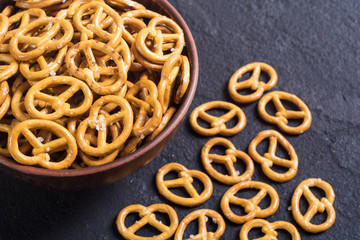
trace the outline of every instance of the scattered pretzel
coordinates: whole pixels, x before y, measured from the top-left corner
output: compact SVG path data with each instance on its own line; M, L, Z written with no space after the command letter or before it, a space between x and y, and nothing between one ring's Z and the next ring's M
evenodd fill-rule
M275 213L279 206L279 197L275 189L269 185L261 182L253 181L247 181L238 183L230 188L223 196L221 200L221 208L225 216L231 221L235 223L240 224L244 223L256 217L261 218L265 218ZM244 189L258 189L259 191L255 196L249 199L240 198L234 195ZM230 209L230 204L239 205L244 208L246 215L242 216L237 215ZM258 205L266 196L268 194L271 200L270 206L265 209L261 209Z
M222 101L214 101L208 102L203 104L199 106L191 113L190 118L190 123L194 131L195 131L199 134L206 136L212 136L218 134L225 136L230 136L234 135L238 133L245 127L246 123L246 119L245 115L241 109L235 105L231 103ZM215 117L205 112L212 109L225 109L229 112L219 117ZM236 116L238 119L237 125L229 129L226 127L226 123ZM197 121L198 117L210 124L211 128L205 128L199 125Z
M0 105L2 105L4 103L10 92L9 86L7 81L4 81L0 83Z
M283 131L290 134L300 134L306 131L310 127L312 119L310 111L305 103L301 99L294 95L289 93L279 91L275 91L267 94L260 99L258 106L258 111L260 116L267 122L275 124ZM281 100L286 100L296 104L300 111L287 110L282 103ZM265 108L268 102L273 102L277 111L275 116L271 116L266 112ZM288 125L288 119L303 119L302 123L298 126L294 127Z
M0 54L0 62L3 64L0 64L0 83L8 79L14 75L15 75L18 70L18 62L14 59L12 55L8 54ZM4 64L5 63L7 64Z
M255 62L246 65L238 69L232 76L229 81L228 88L229 94L231 98L235 101L242 103L249 103L258 100L262 96L264 92L270 90L276 85L277 81L277 74L275 70L269 65L265 63L259 62ZM266 83L259 81L261 71L265 72L270 76L270 80ZM244 81L238 82L239 79L246 73L252 71L252 74L250 78ZM237 92L244 89L250 89L255 92L247 95L243 95Z
M250 231L254 228L261 228L261 230L265 235L262 237L257 239L266 239L277 240L278 238L277 239L278 234L276 230L278 229L285 230L291 234L292 240L300 240L301 238L299 233L294 225L288 222L284 221L278 221L271 223L265 220L261 219L254 219L245 223L242 227L240 233L240 240L249 240L248 235Z
M223 183L230 185L236 184L236 183L249 180L253 174L254 170L254 165L252 159L245 153L236 149L232 142L224 138L217 137L209 140L203 147L201 153L201 157L202 163L205 169L210 176ZM246 169L244 173L240 175L240 172L236 170L234 165L237 161L238 158L246 164ZM212 166L212 162L225 165L229 175L225 175L219 172ZM219 146L219 145L227 148L224 155L214 154L209 153L214 146Z
M223 234L225 230L225 223L221 215L215 211L210 209L201 209L193 212L189 214L181 221L177 230L175 234L174 240L178 240L187 239L184 236L185 230L189 223L197 219L198 219L199 232L195 235L191 235L189 239L204 239L215 240L219 239ZM207 227L206 227L208 219L212 221L217 224L217 228L215 232L208 232Z
M286 139L285 137L278 132L274 130L266 130L259 133L251 142L248 149L249 154L257 163L261 164L262 170L266 176L275 181L280 182L285 182L290 180L296 175L298 167L298 158L294 148ZM258 153L256 149L259 144L266 139L269 139L269 144L268 151L262 156ZM281 158L275 155L278 143L283 147L290 156L290 160ZM270 168L274 165L282 166L290 169L284 173L277 173Z
M5 134L9 135L12 129L12 126L7 124L1 124L0 122L0 132L7 133ZM0 146L0 155L8 157L12 157L11 156L8 149L7 144L5 144L7 145L2 148ZM8 142L7 141L6 139L4 140L4 139L2 140Z
M335 221L336 217L336 213L333 205L335 198L335 194L333 189L330 184L320 179L313 178L309 178L300 183L294 192L291 203L292 211L293 216L295 220L304 230L309 232L316 233L322 232L328 229L332 226ZM312 218L318 213L323 213L325 210L327 214L327 218L325 222L321 224L315 224L311 223ZM316 187L322 189L325 193L326 196L320 199L320 200L311 192L310 187ZM309 207L304 215L300 212L300 199L303 195L308 203Z
M181 164L175 163L169 163L158 170L156 177L156 184L160 194L172 202L184 206L193 207L201 204L208 200L211 197L213 190L212 182L208 176L202 172L195 170L189 170ZM183 187L188 193L191 197L182 197L175 194L170 191L169 188L176 188L179 187ZM194 177L201 181L204 186L203 193L199 194L192 184ZM172 171L174 171L178 173L179 178L170 180L164 180L165 175Z
M168 205L164 204L154 204L148 207L137 204L135 205L131 205L121 210L117 218L116 223L119 232L125 239L130 240L130 239L137 240L162 240L169 239L173 235L176 230L178 226L178 218L176 213L174 209ZM148 224L155 228L161 232L161 234L151 237L143 237L135 234L135 233ZM132 213L138 213L141 219L137 221L132 225L130 227L126 227L125 224L126 217ZM156 219L155 212L159 212L167 214L170 220L170 226L165 225L161 221Z

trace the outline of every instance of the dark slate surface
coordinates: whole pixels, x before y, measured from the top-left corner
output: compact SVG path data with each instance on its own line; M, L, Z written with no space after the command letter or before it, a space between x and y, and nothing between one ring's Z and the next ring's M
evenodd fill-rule
M360 136L360 69L360 6L358 0L336 1L296 1L208 0L204 1L184 0L171 0L190 26L197 44L200 61L200 72L198 89L191 110L203 102L214 100L230 100L226 91L227 82L234 71L244 64L256 61L263 61L272 65L278 73L279 80L274 90L283 90L297 95L307 103L313 115L313 122L310 130L299 136L289 136L289 140L295 148L299 157L299 170L297 176L289 182L280 184L269 181L262 173L257 163L253 179L269 182L280 194L280 208L268 221L285 220L295 223L288 209L293 191L302 180L311 177L321 178L332 184L336 193L335 206L337 217L335 224L326 232L319 234L309 234L299 229L303 239L359 239L360 195ZM157 193L154 183L155 174L158 168L171 161L177 161L192 169L202 169L199 158L200 149L209 138L200 137L190 130L187 118L174 138L154 161L128 178L109 186L90 191L74 192L62 192L38 188L14 179L0 172L0 239L122 239L115 228L115 220L119 211L127 205L138 203L148 205L161 202L170 203ZM246 150L249 142L259 131L273 127L260 119L257 114L256 102L242 107L247 117L248 123L242 132L231 139L240 150ZM194 209L203 208L210 208L218 210L221 196L229 187L214 181L214 193L210 201L193 209L175 206L181 220ZM227 227L222 239L237 239L241 226L226 221Z

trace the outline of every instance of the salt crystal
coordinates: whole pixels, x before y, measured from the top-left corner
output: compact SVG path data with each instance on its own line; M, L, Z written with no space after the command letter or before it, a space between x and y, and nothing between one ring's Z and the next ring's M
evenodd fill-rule
M143 134L141 134L140 138L143 139L145 138L145 135Z
M50 161L50 157L47 153L46 156L45 162L49 162Z
M51 27L53 24L54 23L50 22L47 24Z
M287 209L289 210L287 211L291 211L292 209L292 207L290 205Z
M216 224L217 224L217 219L216 218L212 218L213 223Z
M192 233L189 237L192 239L195 239L195 237Z
M49 62L47 66L51 66L53 63L54 62L50 62L50 64Z
M50 151L50 147L48 147L45 149L47 153L48 152Z
M172 53L175 49L176 48L171 48L170 50Z
M51 71L50 74L51 76L55 76L56 74L56 72L55 71Z
M65 3L66 1L67 0L62 0L62 3Z
M209 163L212 163L214 161L211 159L209 159Z
M61 43L60 45L59 43L56 47L58 48L56 49L61 49L62 47Z
M240 171L238 169L236 172L238 176L240 175Z
M36 138L42 143L44 140L44 138L40 137Z
M208 222L208 217L206 215L205 218L206 222Z

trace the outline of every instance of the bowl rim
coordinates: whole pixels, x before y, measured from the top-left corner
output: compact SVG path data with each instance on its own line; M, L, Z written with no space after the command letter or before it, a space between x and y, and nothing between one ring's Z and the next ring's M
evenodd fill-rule
M29 165L22 165L16 162L16 161L0 155L0 169L6 172L16 172L19 174L32 175L36 175L40 177L51 177L55 178L60 177L75 177L93 175L108 171L122 166L133 161L142 155L147 153L151 149L163 141L177 126L181 124L191 104L194 97L197 85L199 72L199 67L198 56L195 41L187 24L178 11L166 0L159 0L153 1L170 17L178 23L183 30L185 37L186 46L191 66L190 81L187 92L175 114L165 128L153 139L139 148L134 152L122 158L118 158L111 162L103 165L78 169L67 169L59 170L47 169Z

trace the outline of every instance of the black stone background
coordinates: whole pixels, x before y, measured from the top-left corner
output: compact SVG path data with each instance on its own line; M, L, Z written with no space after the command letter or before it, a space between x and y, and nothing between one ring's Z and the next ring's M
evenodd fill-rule
M287 136L297 152L299 159L299 170L295 178L288 182L280 184L270 181L262 174L258 163L252 180L266 181L276 189L280 196L280 207L274 215L268 218L269 221L286 220L295 224L299 230L303 239L360 239L359 226L360 209L359 205L360 191L360 147L360 79L360 29L359 0L338 1L310 0L295 1L253 0L170 0L189 24L196 41L199 55L200 69L198 89L190 110L205 102L215 100L230 100L226 91L228 80L236 69L248 63L255 61L263 61L275 67L279 77L278 83L273 90L281 90L295 94L308 104L313 116L313 121L310 130L299 136ZM0 172L0 239L122 239L115 226L115 220L119 211L130 204L170 203L158 194L154 182L157 169L169 162L179 162L191 169L203 169L199 159L201 147L209 139L196 134L189 128L188 115L179 131L161 154L145 167L127 178L114 184L93 190L76 192L64 192L39 188L19 181ZM296 225L288 208L293 191L300 182L310 177L321 178L332 185L336 193L335 206L337 217L334 225L326 232L319 234L309 234L303 231ZM243 131L231 139L238 149L246 150L249 143L260 131L274 127L260 119L256 111L257 103L241 106L247 116L247 124ZM195 208L185 208L172 205L177 210L180 220L195 209L208 208L220 211L219 203L222 195L230 187L214 181L214 192L212 198L202 205ZM241 226L226 221L226 230L222 239L237 239Z

